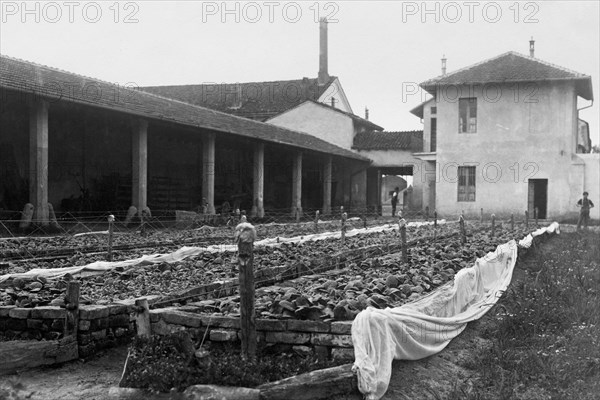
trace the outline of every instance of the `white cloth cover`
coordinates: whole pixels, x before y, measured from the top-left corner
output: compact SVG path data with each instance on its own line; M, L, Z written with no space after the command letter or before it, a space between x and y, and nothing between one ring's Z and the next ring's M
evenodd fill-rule
M445 348L450 341L464 330L468 322L479 319L494 305L510 283L517 256L517 243L513 240L497 247L496 251L476 260L474 266L460 270L455 276L454 280L412 303L398 307L381 310L370 307L358 314L352 325L352 337L355 355L354 369L358 376L358 387L368 400L376 400L381 398L387 390L392 370L392 360L417 360L436 354ZM527 237L537 236L547 232L559 231L557 222L548 227L537 230ZM531 240L525 240L527 247L531 245Z
M183 247L171 253L147 255L134 259L123 261L97 261L84 266L78 266L48 269L38 268L22 273L0 275L0 283L12 278L30 278L34 276L40 276L50 279L60 278L68 273L78 278L99 275L118 267L129 268L135 266L178 262L190 257L197 256L204 252L219 253L236 252L238 247L235 243L225 245L213 245L206 247ZM284 243L302 243L321 240L341 238L341 232L336 231L286 238L267 238L254 243L254 247L279 247ZM346 237L371 233L391 231L398 228L398 226L388 225L370 227L366 229L357 229L347 232ZM432 222L410 222L407 226L419 226L433 224ZM440 220L437 224L445 224L446 220Z

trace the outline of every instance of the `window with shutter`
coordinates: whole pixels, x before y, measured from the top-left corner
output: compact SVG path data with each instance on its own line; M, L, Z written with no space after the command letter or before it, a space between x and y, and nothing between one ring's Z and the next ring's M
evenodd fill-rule
M459 133L477 133L477 98L460 98L459 101Z
M458 184L457 197L458 201L465 201L474 202L476 197L476 182L475 175L476 171L475 166L458 166Z

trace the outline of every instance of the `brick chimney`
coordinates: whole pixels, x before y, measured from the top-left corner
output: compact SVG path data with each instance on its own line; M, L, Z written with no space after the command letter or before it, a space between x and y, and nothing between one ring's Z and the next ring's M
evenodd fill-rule
M365 108L365 119L368 120L369 120L369 110L366 106Z
M326 18L320 18L320 37L319 58L319 62L318 83L320 86L325 85L329 81L328 66L328 41L327 22Z
M535 42L532 36L531 39L529 42L529 47L530 57L533 58L534 58L535 46Z

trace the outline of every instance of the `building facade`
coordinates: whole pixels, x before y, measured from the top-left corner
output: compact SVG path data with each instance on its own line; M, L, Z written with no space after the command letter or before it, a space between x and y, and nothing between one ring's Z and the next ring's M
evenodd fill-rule
M510 52L463 69L428 80L420 85L434 97L413 110L424 121L424 142L430 153L422 156L435 160L435 207L441 215L454 216L464 213L473 217L481 212L503 216L528 212L531 217L536 212L539 218L558 219L577 216L576 203L586 189L595 205L599 203L598 156L579 153L589 148L589 139L578 115L583 101L593 101L591 77L536 59L532 51L529 57L514 52ZM598 218L598 209L592 209L592 217Z

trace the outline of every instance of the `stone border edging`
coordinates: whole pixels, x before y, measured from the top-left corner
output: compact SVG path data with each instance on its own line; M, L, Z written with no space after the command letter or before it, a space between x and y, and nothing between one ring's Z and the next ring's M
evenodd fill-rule
M212 385L195 385L188 387L183 393L152 393L144 389L122 388L111 388L108 394L110 399L129 400L147 399L152 400L184 400L279 400L283 399L290 400L314 400L325 399L333 395L349 393L358 390L357 378L352 369L352 364L345 364L340 366L325 369L317 370L261 385L256 388L235 387Z

